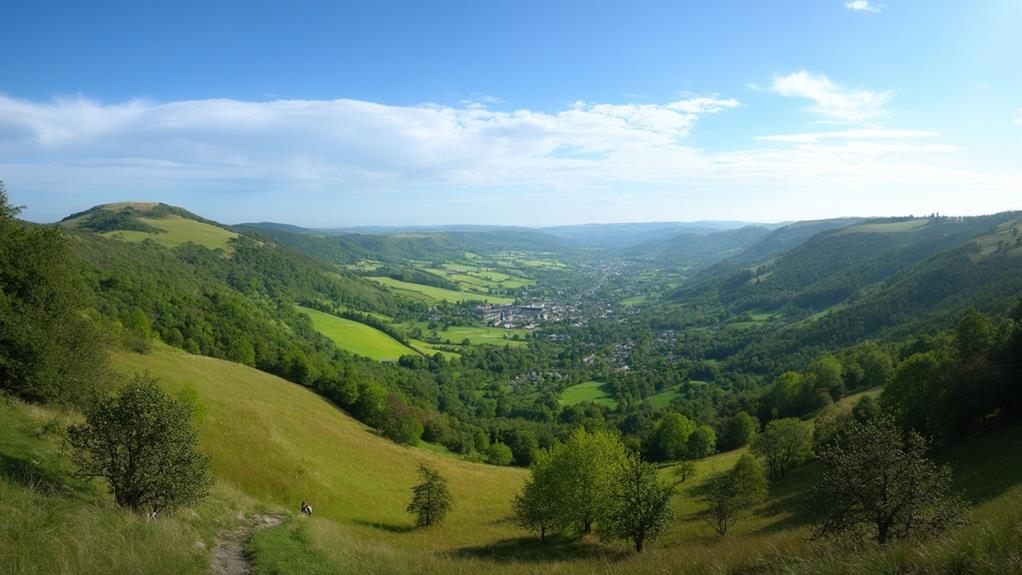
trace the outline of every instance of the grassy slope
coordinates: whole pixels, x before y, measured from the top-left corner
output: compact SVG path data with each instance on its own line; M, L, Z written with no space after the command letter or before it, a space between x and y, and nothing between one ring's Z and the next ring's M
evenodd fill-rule
M560 395L559 400L562 405L574 405L586 401L592 402L613 407L617 406L617 401L613 397L610 392L603 387L606 384L596 381L588 381L566 388Z
M469 463L422 449L400 446L377 435L373 430L350 418L327 401L304 388L258 371L224 361L185 354L162 347L151 355L120 353L113 357L114 367L121 372L150 371L173 392L193 386L206 413L197 423L203 447L211 457L215 474L257 500L295 511L303 498L313 504L317 517L341 523L347 535L365 544L429 551L482 543L518 532L502 521L509 513L511 496L518 490L526 474L521 470ZM412 517L405 512L410 488L416 481L416 467L421 461L433 464L449 479L451 490L457 504L450 521L433 530L404 533L412 527Z
M147 232L123 230L104 233L109 237L114 237L128 241L142 241L146 239L151 239L162 245L172 248L190 242L212 249L223 249L230 252L229 240L239 235L223 228L175 215L171 215L159 219L139 218L141 222L163 229L165 233L152 234Z
M431 300L458 302L466 301L471 302L484 302L501 304L514 302L512 298L455 291L426 285L400 281L387 277L370 277L370 279L394 289L399 292L404 293L410 292L420 294Z
M340 348L377 360L395 361L404 355L414 355L415 351L396 340L388 334L370 326L351 320L339 317L313 309L297 306L300 310L311 318L315 329L332 340Z

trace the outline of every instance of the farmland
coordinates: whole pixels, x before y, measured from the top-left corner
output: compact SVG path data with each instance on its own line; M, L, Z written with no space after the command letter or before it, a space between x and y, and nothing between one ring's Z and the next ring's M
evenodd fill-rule
M339 317L313 309L299 306L299 309L310 317L316 330L329 338L339 347L354 353L379 360L395 361L402 356L415 353L412 349L398 341L386 333L367 325L348 319Z

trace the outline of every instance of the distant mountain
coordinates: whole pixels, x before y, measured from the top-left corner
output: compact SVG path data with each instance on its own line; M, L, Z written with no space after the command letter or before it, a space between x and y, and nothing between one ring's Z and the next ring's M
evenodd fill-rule
M569 243L557 237L527 228L495 228L481 227L471 231L412 231L388 233L358 233L301 229L294 231L278 224L242 224L232 229L263 234L313 257L337 263L353 263L365 259L404 264L413 261L431 261L441 259L463 259L466 253L493 254L505 251L562 252L574 250Z
M836 218L834 219L803 221L786 224L775 229L758 242L731 258L733 262L744 263L756 263L764 261L775 255L792 249L808 240L817 234L828 230L842 228L863 222L865 218Z
M769 228L758 226L746 226L741 228L704 234L690 232L677 235L664 240L660 239L649 241L636 246L624 248L623 252L629 256L658 262L663 265L698 269L712 265L724 259L740 253L772 233Z
M707 220L695 222L662 222L593 224L558 226L540 228L542 232L585 246L612 248L626 248L670 238L684 234L702 235L749 226L749 222L723 221L713 221Z

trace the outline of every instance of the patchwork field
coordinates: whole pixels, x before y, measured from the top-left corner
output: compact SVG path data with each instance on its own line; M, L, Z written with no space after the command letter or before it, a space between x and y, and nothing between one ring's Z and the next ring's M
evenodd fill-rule
M389 361L395 361L404 355L414 354L415 350L411 349L384 332L370 326L358 322L319 311L314 309L296 306L312 320L315 329L330 339L339 347L351 352L378 360Z
M468 292L455 291L437 287L401 281L387 277L372 276L368 278L401 293L410 294L418 299L425 298L432 301L467 302L476 302L502 304L513 303L513 298Z

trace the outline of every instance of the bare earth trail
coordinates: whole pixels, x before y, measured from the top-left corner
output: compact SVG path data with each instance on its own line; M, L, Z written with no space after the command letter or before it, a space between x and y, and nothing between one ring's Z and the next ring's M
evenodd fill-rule
M234 529L220 533L218 536L211 554L211 572L216 575L247 575L250 571L249 561L244 554L244 547L256 530L277 526L283 521L284 517L279 515L256 515L248 518L242 518L240 524Z

